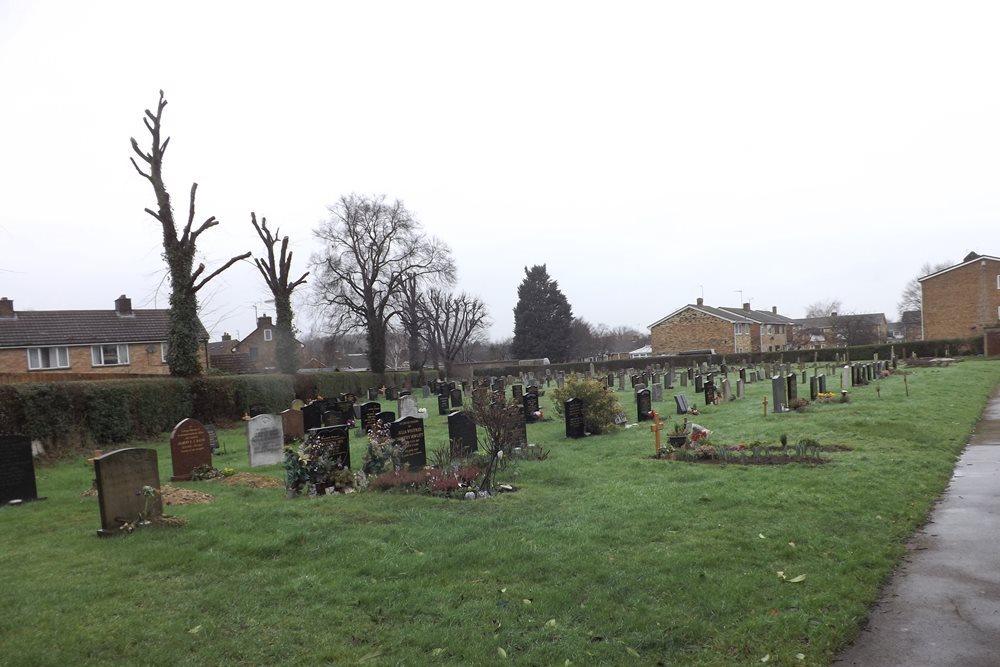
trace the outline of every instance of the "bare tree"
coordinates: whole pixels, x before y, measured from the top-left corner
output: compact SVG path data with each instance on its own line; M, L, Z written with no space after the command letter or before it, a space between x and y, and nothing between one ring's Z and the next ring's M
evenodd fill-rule
M354 194L341 197L339 202L330 208L331 218L316 229L315 234L326 246L322 254L313 259L318 274L316 292L321 302L328 307L332 326L337 331L363 330L367 335L369 366L375 373L384 373L386 365L386 332L392 319L398 315L398 298L408 279L436 275L448 281L454 280L455 268L448 247L440 241L423 233L419 224L400 201L387 202L384 195L369 197Z
M267 249L267 256L263 258L254 258L255 263L270 290L274 298L276 314L276 359L278 367L283 373L295 373L299 366L299 347L295 339L294 317L291 302L291 297L294 289L305 282L308 272L293 281L290 276L292 257L293 253L288 250L288 236L282 237L279 253L275 255L275 247L279 241L279 230L275 229L273 235L266 223L266 218L262 217L259 225L254 212L251 212L251 221L258 235Z
M467 343L473 339L490 324L485 304L478 298L465 293L455 294L436 288L430 288L421 306L424 319L427 324L427 341L432 349L436 350L440 359L444 362L446 375L451 376L453 364Z
M906 283L897 306L899 316L901 317L905 311L922 310L922 292L920 283L918 282L919 278L938 272L953 265L952 261L946 261L932 265L929 261L921 265L918 275Z
M817 301L806 307L805 318L815 318L828 317L842 311L842 302L838 299L834 298L826 301Z
M193 183L190 192L188 218L179 236L174 219L170 198L162 178L162 163L170 138L161 141L161 126L162 114L167 102L161 89L156 114L147 109L143 121L151 136L151 150L144 153L135 138L131 138L132 149L148 168L148 172L141 169L134 157L130 159L137 172L151 183L157 202L157 210L144 209L162 225L164 258L167 263L171 286L170 305L170 325L166 358L172 375L186 377L198 375L202 370L198 357L201 328L199 321L197 293L211 280L240 260L250 257L250 252L231 258L221 267L205 276L206 266L202 262L193 270L197 239L205 230L220 224L213 215L193 229L197 183Z
M871 345L885 342L880 334L879 316L860 314L838 314L830 317L830 331L838 345L854 346L861 345Z

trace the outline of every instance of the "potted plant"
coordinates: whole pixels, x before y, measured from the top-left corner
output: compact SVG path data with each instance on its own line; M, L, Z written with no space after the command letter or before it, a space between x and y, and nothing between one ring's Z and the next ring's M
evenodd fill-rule
M686 420L682 423L674 423L671 430L668 432L667 437L670 446L676 448L683 447L688 442L689 434Z

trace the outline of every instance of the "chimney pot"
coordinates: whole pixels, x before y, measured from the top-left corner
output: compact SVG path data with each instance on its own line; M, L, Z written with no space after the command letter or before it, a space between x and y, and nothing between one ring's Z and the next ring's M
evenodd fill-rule
M115 309L118 316L123 317L129 317L134 315L131 304L131 299L127 298L123 293L115 302Z
M752 309L750 309L750 304L749 302L745 302L744 304L743 302L743 310L747 312L748 312Z
M2 297L0 300L0 318L15 318L14 309L14 302L6 297Z
M703 304L703 298L699 297L698 297L696 301L696 303L698 306L702 306Z
M772 306L772 312L773 314L777 314L777 308L776 306Z
M830 316L835 318L839 314L835 311L833 312L831 312Z
M272 320L269 315L263 315L258 318L257 323L257 328L269 328L273 326Z
M232 339L231 335L227 332L223 334L222 339L223 342L227 341L231 341Z

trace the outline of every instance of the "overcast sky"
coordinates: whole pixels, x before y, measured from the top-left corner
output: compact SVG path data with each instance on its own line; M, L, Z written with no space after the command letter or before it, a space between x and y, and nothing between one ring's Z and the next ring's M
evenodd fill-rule
M290 237L299 271L321 247L311 233L342 193L381 193L402 200L429 232L448 242L458 265L459 288L481 296L492 312L494 339L511 335L516 292L526 265L545 263L578 315L595 324L646 326L699 296L712 306L751 305L799 318L813 301L840 298L844 311L895 314L901 290L925 262L960 261L969 251L1000 255L1000 2L699 2L695 3L471 2L107 2L0 0L0 292L21 309L111 309L116 296L127 293L136 308L168 305L159 224L142 210L155 204L152 189L129 164L131 135L148 147L142 116L165 90L166 182L182 219L191 182L198 181L198 221L214 214L223 223L198 239L208 270L247 250L262 252L248 217L253 210ZM269 293L252 264L243 262L203 289L202 319L216 341L224 331L245 336L254 328L254 307L270 314ZM310 309L301 305L298 328L311 331Z

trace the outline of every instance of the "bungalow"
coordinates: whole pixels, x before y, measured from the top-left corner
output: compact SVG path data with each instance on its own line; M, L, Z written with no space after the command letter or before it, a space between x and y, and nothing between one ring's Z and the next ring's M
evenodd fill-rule
M6 297L0 298L0 374L45 373L169 375L166 355L169 326L169 309L132 310L130 299L123 295L116 299L114 310L14 311L14 302ZM207 333L199 321L200 337L204 344L200 357L201 366L207 367Z

